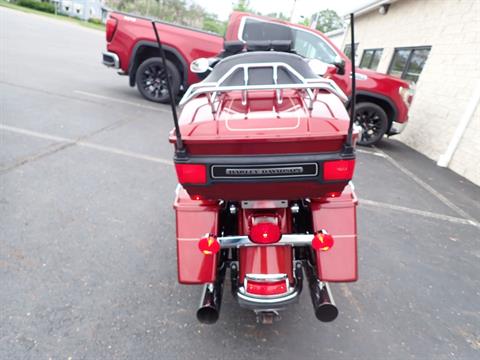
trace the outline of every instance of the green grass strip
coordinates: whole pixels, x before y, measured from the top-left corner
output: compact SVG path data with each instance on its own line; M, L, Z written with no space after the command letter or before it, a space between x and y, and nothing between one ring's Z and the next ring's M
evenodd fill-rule
M3 7L27 13L35 14L55 19L72 23L92 29L104 31L106 26L102 25L93 23L76 18L71 17L61 14L57 14L57 15L44 12L10 3L4 0L0 0L0 7Z

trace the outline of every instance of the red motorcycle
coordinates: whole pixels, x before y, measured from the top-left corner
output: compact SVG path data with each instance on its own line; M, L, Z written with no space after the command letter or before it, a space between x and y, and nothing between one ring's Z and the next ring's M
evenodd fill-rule
M226 43L223 59L200 59L191 64L192 71L201 72L208 68L212 71L202 82L192 85L181 100L182 111L179 120L172 102L175 127L170 136L170 142L175 145L175 167L179 182L175 200L178 267L178 281L183 284L205 284L197 317L200 322L210 324L218 321L227 269L230 277L232 295L240 306L253 310L261 323L271 323L288 305L297 301L302 290L304 276L307 280L315 314L320 321L333 321L338 314L328 283L357 281L356 197L351 182L355 164L355 143L357 136L345 107L348 99L333 81L317 76L310 65L318 65L290 52L290 43L283 41L248 43ZM154 25L161 53L162 47Z

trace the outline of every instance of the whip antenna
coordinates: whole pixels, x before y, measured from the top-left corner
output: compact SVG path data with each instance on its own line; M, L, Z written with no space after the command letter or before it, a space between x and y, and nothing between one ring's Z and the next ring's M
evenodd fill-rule
M174 122L176 139L176 157L186 157L186 150L185 150L178 122L178 117L176 107L175 100L173 96L170 81L168 74L167 64L165 54L156 26L156 22L152 20L152 24L161 57L166 76L166 83L170 100L171 109Z
M355 60L355 49L354 26L354 13L351 13L350 16L351 44L351 83L352 89L351 94L350 115L350 119L348 131L347 138L345 146L345 153L353 153L353 149L352 145L353 141L353 127L355 119L356 90L356 83Z

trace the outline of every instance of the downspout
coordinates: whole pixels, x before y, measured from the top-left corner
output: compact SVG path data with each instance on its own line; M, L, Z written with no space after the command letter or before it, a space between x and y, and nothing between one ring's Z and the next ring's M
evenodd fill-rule
M451 160L472 118L480 101L480 79L479 79L474 93L469 102L458 124L454 134L451 140L445 153L440 156L438 162L437 160L437 165L441 167L448 167Z

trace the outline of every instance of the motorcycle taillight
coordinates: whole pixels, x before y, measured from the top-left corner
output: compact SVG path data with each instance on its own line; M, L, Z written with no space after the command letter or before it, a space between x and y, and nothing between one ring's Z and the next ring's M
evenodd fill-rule
M249 237L251 241L260 244L268 244L275 243L279 241L281 237L281 233L280 228L278 224L278 219L275 217L254 217L250 229Z
M348 160L343 160L325 161L323 167L323 174L324 180L330 181L335 180L352 180L355 164L355 159L350 159Z
M178 179L180 184L207 184L207 174L206 165L200 164L175 164Z

